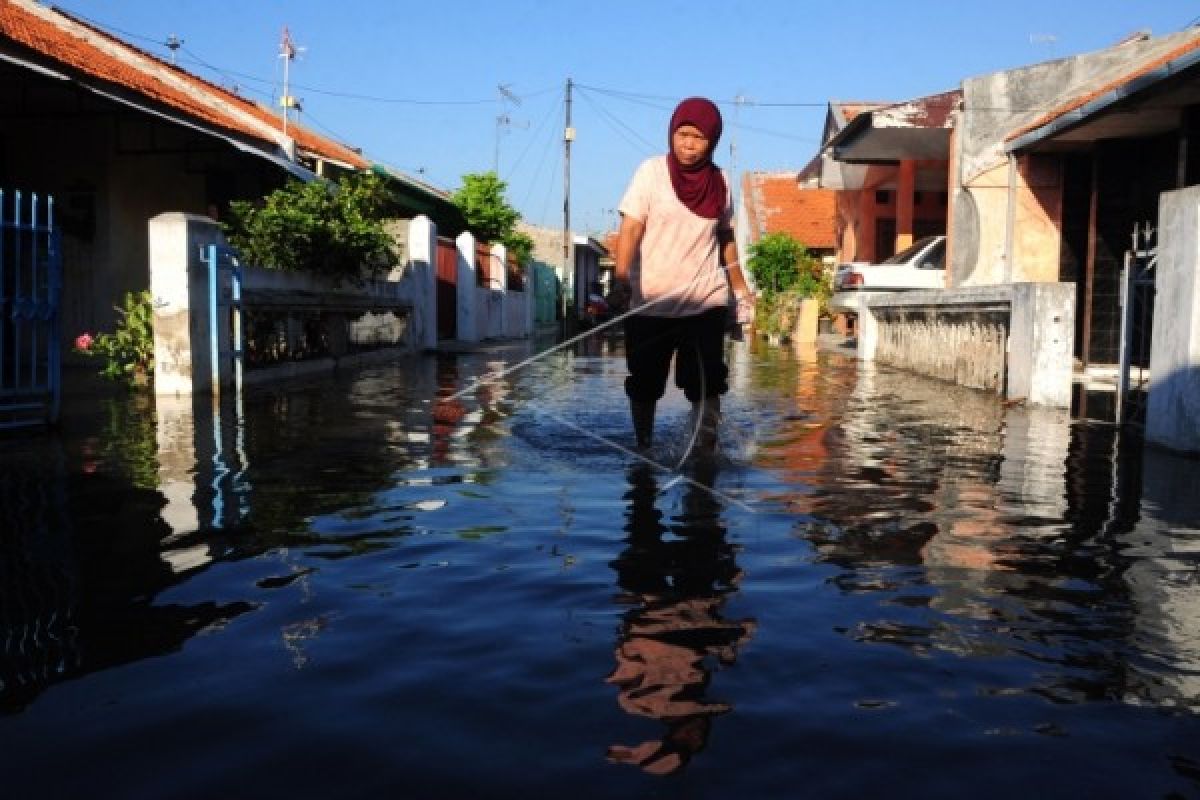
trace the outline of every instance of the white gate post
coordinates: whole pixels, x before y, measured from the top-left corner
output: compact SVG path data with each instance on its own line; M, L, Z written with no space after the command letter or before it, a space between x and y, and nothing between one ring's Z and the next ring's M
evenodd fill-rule
M207 217L169 211L152 218L148 223L150 288L154 303L155 393L162 395L186 395L212 391L211 376L208 270L201 258L201 251L223 239L217 224ZM228 331L221 325L220 351L228 352Z
M413 283L412 289L414 346L419 350L434 350L437 346L438 329L437 312L437 226L426 216L420 215L409 221L408 250Z
M457 260L457 284L456 313L457 339L464 342L478 342L481 338L476 324L479 316L478 301L476 251L475 237L467 230L459 235L455 241L458 255Z

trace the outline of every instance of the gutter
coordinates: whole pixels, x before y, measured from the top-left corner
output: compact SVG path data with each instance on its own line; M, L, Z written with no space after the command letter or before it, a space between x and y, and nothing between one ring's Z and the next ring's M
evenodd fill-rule
M1166 62L1152 71L1142 74L1033 130L1020 135L1005 144L1005 152L1011 153L1028 148L1035 144L1081 124L1090 117L1100 113L1167 78L1200 64L1200 48L1196 48L1174 60Z

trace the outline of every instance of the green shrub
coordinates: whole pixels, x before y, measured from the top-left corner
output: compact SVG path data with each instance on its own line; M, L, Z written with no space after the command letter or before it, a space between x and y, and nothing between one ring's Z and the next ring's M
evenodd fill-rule
M343 176L336 185L320 180L307 183L293 181L268 195L262 202L236 201L230 204L230 220L222 225L227 237L246 263L268 268L306 272L328 278L336 282L362 283L364 276L375 275L399 262L392 240L383 223L392 199L382 176L367 172Z
M147 290L136 293L130 292L126 293L122 307L114 307L120 316L114 333L83 333L74 340L75 351L105 360L100 374L109 379L129 385L144 383L154 373L153 302L151 292Z

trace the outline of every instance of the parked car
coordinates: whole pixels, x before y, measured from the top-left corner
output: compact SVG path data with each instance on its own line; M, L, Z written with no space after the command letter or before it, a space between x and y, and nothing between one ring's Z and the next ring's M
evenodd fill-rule
M944 287L946 238L942 235L921 238L911 246L878 264L851 263L839 265L834 280L834 291L871 290L932 289Z

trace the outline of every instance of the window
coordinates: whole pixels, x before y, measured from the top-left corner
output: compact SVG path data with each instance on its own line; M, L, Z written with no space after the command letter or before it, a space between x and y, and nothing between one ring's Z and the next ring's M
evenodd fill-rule
M875 195L875 200L877 205L887 205L891 200L891 192L888 190L876 190Z

